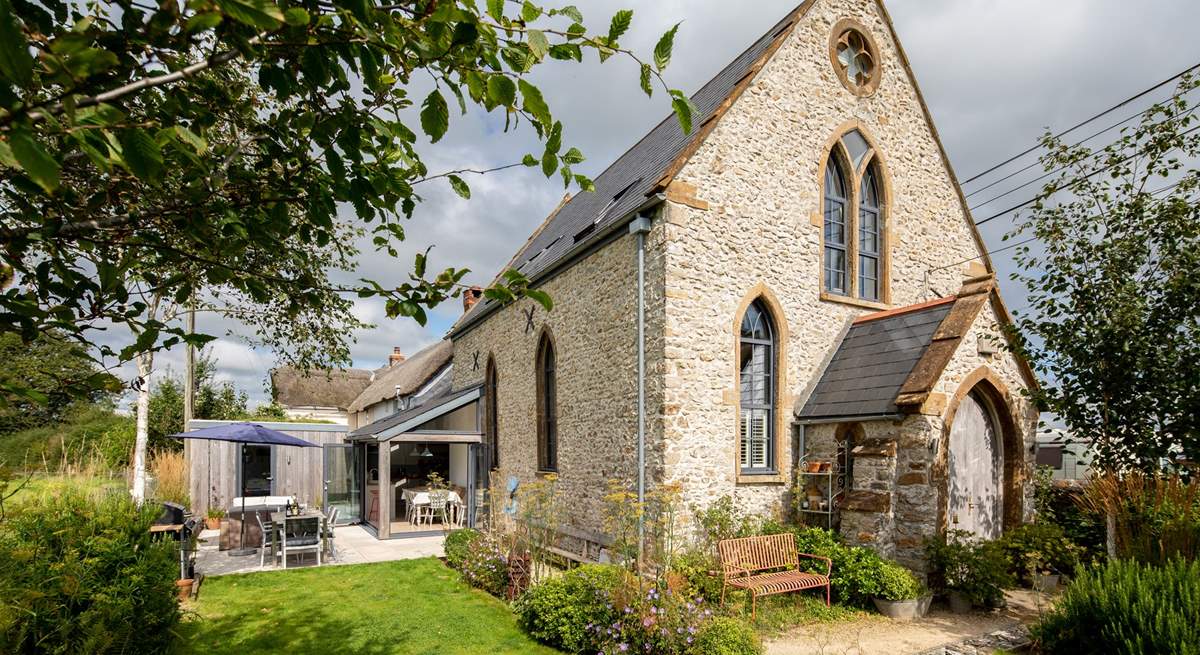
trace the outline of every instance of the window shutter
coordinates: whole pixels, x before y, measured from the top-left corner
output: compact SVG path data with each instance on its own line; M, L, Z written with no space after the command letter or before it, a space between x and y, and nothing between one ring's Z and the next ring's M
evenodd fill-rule
M767 413L753 412L750 417L751 421L750 428L750 461L749 466L753 468L765 468L767 464Z

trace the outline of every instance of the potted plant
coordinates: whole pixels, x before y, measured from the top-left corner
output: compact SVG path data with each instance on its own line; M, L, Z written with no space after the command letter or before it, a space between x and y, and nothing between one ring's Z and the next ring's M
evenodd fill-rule
M210 506L206 512L205 525L207 529L214 530L220 529L221 521L226 515L226 510L220 507L214 506Z
M1057 591L1061 576L1053 570L1049 561L1038 551L1031 551L1025 555L1026 572L1033 588L1041 592L1051 594Z
M873 601L878 611L882 614L894 620L910 620L922 618L927 614L933 596L910 571L897 563L888 561L883 563L879 571L878 589Z
M978 542L967 531L955 530L927 543L926 551L936 589L947 594L952 612L965 613L976 607L990 609L1000 607L1004 604L1003 588L1010 585L1006 557L995 542Z

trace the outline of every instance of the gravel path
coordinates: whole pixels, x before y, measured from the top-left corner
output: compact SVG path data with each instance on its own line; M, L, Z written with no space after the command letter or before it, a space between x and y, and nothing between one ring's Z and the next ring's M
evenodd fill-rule
M1006 592L1008 608L996 612L959 615L937 606L922 620L909 622L893 621L882 616L875 615L852 621L801 627L766 643L766 655L902 655L921 652L998 631L1030 623L1048 606L1047 596L1031 591L1019 590Z

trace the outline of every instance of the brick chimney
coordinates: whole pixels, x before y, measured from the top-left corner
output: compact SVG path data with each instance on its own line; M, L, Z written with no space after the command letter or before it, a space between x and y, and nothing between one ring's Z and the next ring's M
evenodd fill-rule
M401 351L400 347L393 347L393 352L389 355L389 359L388 363L389 367L393 367L405 361L406 357Z
M469 312L474 305L482 298L483 292L482 287L476 286L472 286L463 292L462 296L463 302L464 313Z

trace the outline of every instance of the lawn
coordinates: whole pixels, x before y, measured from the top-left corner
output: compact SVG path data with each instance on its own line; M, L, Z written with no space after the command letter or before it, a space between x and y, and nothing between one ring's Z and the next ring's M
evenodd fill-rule
M270 653L369 654L552 654L558 652L535 643L517 627L514 615L504 602L462 584L457 573L445 567L438 559L429 558L381 563L278 571L210 578L203 583L197 603L181 628L181 654L209 655Z

